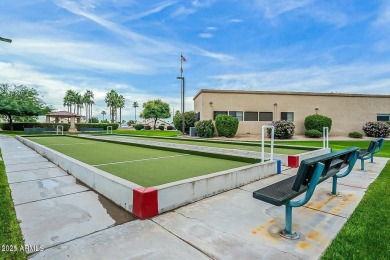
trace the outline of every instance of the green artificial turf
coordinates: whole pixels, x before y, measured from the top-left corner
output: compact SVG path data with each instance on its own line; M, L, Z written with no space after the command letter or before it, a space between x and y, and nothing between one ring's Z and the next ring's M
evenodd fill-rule
M351 147L356 146L362 149L367 149L369 145L370 141L368 140L352 140L350 141L329 141L329 147L330 147L335 151L336 151ZM292 145L305 146L322 147L323 143L322 141L277 141L276 144ZM381 151L374 156L382 157L385 157L390 158L390 143L389 141L385 141Z
M210 142L205 141L185 140L172 139L166 138L155 138L151 139L149 138L122 136L115 136L117 137L133 139L140 139L152 141L183 144L190 145L202 146L222 148L231 149L235 149L253 151L261 152L261 144L260 142L255 145L252 143L248 144L238 143L225 142L221 141L208 141ZM282 154L293 155L308 152L307 149L287 148L274 147L274 153L278 154ZM266 146L264 151L268 153L271 151L270 147Z
M181 135L181 131L170 131L152 130L124 130L120 129L122 130L114 130L113 133L116 134L128 134L133 135L152 136L158 136L173 137L178 137L176 136Z
M27 137L33 141L42 144L48 147L71 157L122 178L146 187L149 187L176 181L234 168L250 164L251 163L215 158L211 158L203 156L187 154L179 152L169 151L140 147L124 144L118 144L79 138L65 137ZM102 164L113 163L124 162L126 163L103 165Z
M335 239L325 252L321 259L325 260L342 259L370 259L381 260L390 259L390 169L390 161L386 166L379 176L369 187L364 197L347 222L343 227Z
M27 259L26 253L22 250L19 249L24 245L24 241L22 235L16 215L10 189L8 183L4 163L1 159L0 162L0 221L0 259ZM1 149L0 151L0 159L1 157ZM10 251L12 250L16 249L16 251Z

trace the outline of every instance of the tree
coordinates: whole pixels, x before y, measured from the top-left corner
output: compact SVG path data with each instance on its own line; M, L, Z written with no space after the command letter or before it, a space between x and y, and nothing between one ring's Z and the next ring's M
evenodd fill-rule
M76 92L72 90L67 90L67 91L64 98L63 99L63 105L68 107L68 112L72 112L72 105L74 105L75 104Z
M158 99L159 100L149 101L143 104L143 110L140 116L141 117L147 119L154 119L154 127L153 125L154 131L156 128L156 123L158 119L163 118L163 119L168 118L171 116L170 111L169 104L166 103Z
M86 110L86 121L89 122L92 117L92 105L95 104L93 100L94 96L94 93L90 90L86 90L86 91L83 96L83 102L85 106Z
M112 90L106 94L105 101L107 105L110 109L110 113L111 123L113 123L115 122L116 110L118 106L118 99L119 95L118 94L115 90Z
M36 116L47 114L49 112L53 109L49 107L39 98L39 94L37 90L23 85L18 85L0 84L0 114L6 116L10 125L10 129L13 130L13 117Z
M119 122L122 122L121 114L122 110L123 107L124 109L125 105L125 98L121 95L119 95L118 98L117 103L120 113L120 118Z
M194 111L189 111L184 113L185 121L185 132L188 133L189 133L189 128L195 126L195 119L196 119ZM178 111L177 110L174 116L173 121L173 122L176 129L181 130L182 128L182 114Z
M106 115L106 111L102 111L101 113L103 116L103 120L101 121L104 121L104 116Z
M138 102L133 102L133 105L132 106L135 110L135 119L134 120L136 124L136 110L139 106Z

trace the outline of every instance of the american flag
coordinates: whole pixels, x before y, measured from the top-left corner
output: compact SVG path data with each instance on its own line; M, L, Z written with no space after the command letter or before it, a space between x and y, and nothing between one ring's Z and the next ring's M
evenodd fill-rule
M186 62L186 58L182 55L181 56L181 60L184 62Z

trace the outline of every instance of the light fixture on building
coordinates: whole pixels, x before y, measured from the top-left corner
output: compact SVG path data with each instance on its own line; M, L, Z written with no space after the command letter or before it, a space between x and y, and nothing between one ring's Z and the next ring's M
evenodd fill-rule
M318 107L315 108L315 109L317 115L319 108Z
M213 102L211 101L210 100L209 104L212 108L213 106Z

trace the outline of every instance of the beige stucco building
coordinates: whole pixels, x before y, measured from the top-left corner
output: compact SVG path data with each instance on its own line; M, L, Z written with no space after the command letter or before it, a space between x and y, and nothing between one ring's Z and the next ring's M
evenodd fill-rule
M330 117L333 121L330 135L346 136L350 132L355 131L363 133L362 126L369 121L390 121L390 95L347 94L339 93L288 92L256 91L218 90L210 90L202 89L194 96L194 110L197 115L197 120L214 120L216 115L221 113L225 114L229 114L238 118L240 120L237 135L256 134L261 134L261 126L280 120L290 120L294 122L295 127L295 134L304 135L304 120L306 116L316 113Z

